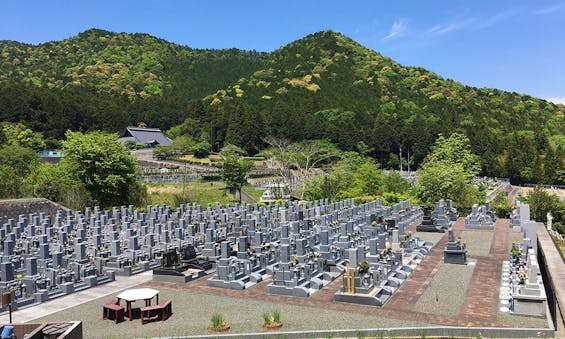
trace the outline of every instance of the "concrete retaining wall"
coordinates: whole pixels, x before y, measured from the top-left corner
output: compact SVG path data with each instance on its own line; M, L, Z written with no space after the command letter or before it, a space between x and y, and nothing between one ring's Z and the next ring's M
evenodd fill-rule
M393 328L382 328L355 330L356 329L344 330L295 331L275 331L271 333L253 333L225 334L221 335L215 334L197 336L175 337L177 338L251 338L262 339L266 337L289 338L350 338L373 337L377 338L386 337L405 337L420 338L424 337L445 338L476 338L480 337L487 338L552 338L554 335L554 330L545 328L540 329L532 328L526 328L522 329L514 328L490 328L468 327L443 327L438 327Z
M565 264L559 250L554 243L545 227L542 223L537 223L536 235L537 233L538 250L537 257L543 279L547 297L548 305L554 326L557 327L557 323L565 323Z
M37 213L42 212L51 216L51 220L53 220L57 210L62 210L67 211L70 209L44 198L34 198L31 199L0 200L0 217L2 217L4 222L9 219L14 219L17 221L20 214L28 215L31 213Z

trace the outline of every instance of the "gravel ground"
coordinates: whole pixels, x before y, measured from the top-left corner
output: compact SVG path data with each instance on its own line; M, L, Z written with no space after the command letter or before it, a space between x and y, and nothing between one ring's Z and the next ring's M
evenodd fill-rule
M510 326L523 327L525 326L533 328L547 328L548 324L547 319L543 318L530 317L526 316L512 315L513 314L503 313L499 312L497 319L501 323Z
M439 315L452 316L459 313L472 277L475 265L442 264L428 286L418 300L413 308L414 311ZM472 263L472 259L467 261Z
M467 255L476 256L488 256L490 252L492 241L494 237L494 231L484 231L466 230L461 232L462 242L466 244L468 250Z
M414 236L419 238L424 241L430 241L435 245L445 234L446 233L426 232L416 232L415 231Z
M83 333L85 338L123 338L161 336L171 336L209 334L207 327L211 324L211 315L218 311L231 326L229 333L263 332L262 323L262 316L264 312L271 312L275 309L280 310L283 324L282 331L300 330L331 329L350 329L422 326L429 326L429 324L413 321L401 320L363 314L282 304L275 304L268 302L175 291L162 289L160 295L160 299L173 299L173 315L165 321L157 321L141 325L140 319L129 320L116 324L110 320L102 320L101 309L104 302L113 296L108 296L74 307L64 310L34 321L61 321L74 319L83 321ZM137 302L134 307L142 304Z

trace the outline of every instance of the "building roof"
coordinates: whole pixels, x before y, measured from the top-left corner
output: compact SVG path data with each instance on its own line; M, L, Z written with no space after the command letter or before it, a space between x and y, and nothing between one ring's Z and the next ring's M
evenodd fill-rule
M158 145L167 146L171 144L171 140L165 136L161 130L157 128L147 128L131 126L128 126L124 132L120 136L118 140L122 142L128 141L132 141L136 143L141 143L148 146L153 145Z

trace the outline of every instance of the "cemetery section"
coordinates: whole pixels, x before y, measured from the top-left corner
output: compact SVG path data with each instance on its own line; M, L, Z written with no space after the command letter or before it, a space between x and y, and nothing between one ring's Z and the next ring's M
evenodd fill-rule
M511 222L496 219L491 228L469 228L467 218L456 219L450 202L438 202L428 224L430 233L416 232L422 221L422 210L406 201L389 207L378 201L357 205L352 199L336 203L317 201L304 204L215 206L183 205L175 210L165 206L148 206L148 214L124 206L105 211L87 209L83 212L57 212L50 228L50 217L40 213L20 216L18 222L9 219L0 230L7 238L0 267L1 281L7 289L20 289L17 300L37 299L37 293L72 293L91 276L99 280L107 276L136 274L153 268L154 280L141 286L199 295L202 299L231 297L238 301L244 310L247 303L264 302L292 306L309 306L314 314L332 311L376 316L396 321L414 320L421 324L435 324L459 326L539 326L541 317L525 319L517 323L508 313L532 314L544 308L542 285L532 252L534 242L528 216L519 207ZM512 268L509 261L509 240L520 240L520 258ZM541 302L532 309L531 303L519 305L521 296L532 301L532 294ZM512 287L512 298L508 299L508 310L501 308L507 297L501 293L508 287ZM24 289L14 276L30 273ZM219 301L209 301L216 310L226 309ZM456 256L456 263L446 263L448 253ZM527 238L518 237L523 228ZM364 328L383 326L369 323ZM519 278L524 271L524 287ZM171 291L173 301L180 296ZM182 277L180 282L169 277ZM310 329L320 328L312 324Z

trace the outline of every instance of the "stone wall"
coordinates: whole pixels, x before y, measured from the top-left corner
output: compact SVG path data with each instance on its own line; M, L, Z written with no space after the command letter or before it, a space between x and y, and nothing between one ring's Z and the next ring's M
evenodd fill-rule
M18 220L18 216L21 214L28 215L31 213L38 213L42 212L51 216L51 220L53 220L57 210L67 211L69 209L63 206L43 198L36 198L32 199L24 199L4 200L0 200L0 217L2 217L4 222L9 219L13 219Z

